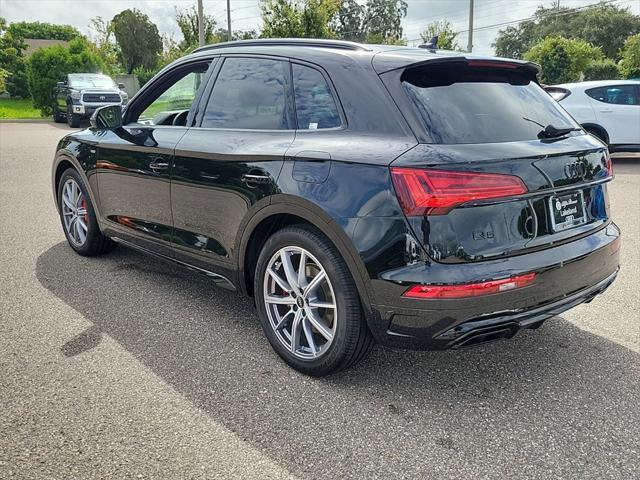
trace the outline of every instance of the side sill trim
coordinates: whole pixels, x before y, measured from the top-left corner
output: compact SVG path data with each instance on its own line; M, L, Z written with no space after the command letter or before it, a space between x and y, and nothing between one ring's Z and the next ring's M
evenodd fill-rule
M153 251L135 244L115 236L110 238L116 242L128 247L146 254L149 254L167 261L175 263L197 272L203 274L212 279L214 283L218 286L235 292L237 289L229 279L219 274L210 271L170 257Z

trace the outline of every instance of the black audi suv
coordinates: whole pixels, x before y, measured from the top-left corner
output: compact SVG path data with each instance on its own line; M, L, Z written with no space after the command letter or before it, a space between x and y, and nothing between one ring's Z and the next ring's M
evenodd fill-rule
M167 259L209 276L215 284L253 296L260 321L273 348L290 366L311 375L324 375L349 367L367 355L375 342L403 348L454 349L514 336L521 329L539 327L545 320L583 302L589 302L612 283L618 271L619 230L611 220L607 189L614 175L606 146L584 131L536 82L537 66L532 63L423 48L365 45L339 41L282 39L241 41L202 47L160 71L124 108L113 104L95 112L89 129L67 135L58 145L52 171L54 192L64 232L71 247L82 256L105 253L117 243Z

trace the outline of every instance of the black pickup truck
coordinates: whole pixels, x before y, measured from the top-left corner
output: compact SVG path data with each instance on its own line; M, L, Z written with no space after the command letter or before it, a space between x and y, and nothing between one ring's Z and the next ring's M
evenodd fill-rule
M61 123L67 121L70 127L78 128L82 119L90 117L96 109L104 105L115 104L125 105L128 101L128 95L123 89L125 85L115 83L113 79L106 75L89 73L74 73L67 75L65 80L57 83L54 94L55 102L53 106L54 122Z

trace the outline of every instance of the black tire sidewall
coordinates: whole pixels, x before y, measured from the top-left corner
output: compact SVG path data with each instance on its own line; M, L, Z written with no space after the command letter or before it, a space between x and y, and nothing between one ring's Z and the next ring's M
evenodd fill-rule
M70 246L78 253L82 255L94 255L96 248L96 244L99 242L102 235L99 228L92 202L84 182L80 174L74 168L69 168L63 172L57 187L57 198L60 221L66 238ZM87 238L82 246L77 246L72 242L66 229L64 223L62 203L62 194L63 186L68 179L74 179L79 186L86 200L88 217L89 221L87 225Z
M78 116L72 113L72 109L70 105L67 108L67 122L69 127L74 128L78 128L80 123Z
M362 319L359 296L346 266L333 245L318 232L300 227L288 227L277 232L267 240L258 259L254 284L254 290L258 315L264 331L271 345L285 362L303 373L316 376L324 375L340 369L350 358ZM322 265L331 281L338 309L337 326L333 340L326 353L317 359L305 360L296 357L280 342L271 326L264 302L263 283L268 263L275 252L286 246L299 246L310 252Z

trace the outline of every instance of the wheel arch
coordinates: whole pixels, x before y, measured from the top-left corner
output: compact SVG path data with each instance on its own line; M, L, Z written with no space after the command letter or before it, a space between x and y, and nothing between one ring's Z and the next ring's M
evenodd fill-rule
M52 169L52 182L54 201L57 210L59 211L58 196L59 182L64 171L69 168L72 168L78 172L82 179L88 192L99 222L100 221L100 217L97 200L85 171L75 157L66 151L63 151L58 153L55 158Z
M589 122L585 122L587 123L582 123L581 125L587 132L596 131L602 134L603 138L607 145L608 145L610 141L608 132L607 131L604 127L598 124Z
M290 199L288 195L279 195L272 202L255 213L245 225L239 240L239 245L237 249L238 275L239 287L245 294L253 296L253 273L259 253L267 238L280 229L290 225L302 223L311 225L317 228L330 240L340 253L346 264L356 285L365 312L368 316L371 311L371 305L367 279L367 270L359 255L353 247L346 231L325 212L310 202L296 197Z

